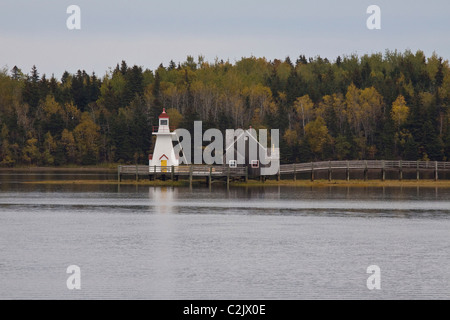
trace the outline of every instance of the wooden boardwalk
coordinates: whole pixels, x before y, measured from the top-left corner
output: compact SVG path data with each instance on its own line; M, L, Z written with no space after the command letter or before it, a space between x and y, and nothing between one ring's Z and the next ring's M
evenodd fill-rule
M317 173L327 171L327 178L331 181L333 177L333 173L340 172L345 172L346 180L350 180L350 176L356 172L362 172L364 181L369 179L369 172L375 171L379 172L382 180L386 180L386 173L394 171L398 173L398 179L402 181L404 172L415 172L415 177L418 181L423 173L433 173L434 180L438 181L440 173L450 172L450 162L422 161L355 160L357 161L329 161L291 164L284 164L280 165L279 172L275 177L279 180L283 178L290 177L295 181L299 175L307 173L312 182L314 181ZM228 185L231 180L238 180L248 181L249 177L248 168L244 167L232 168L228 166L208 165L188 165L173 167L166 167L142 165L125 165L118 167L118 181L120 182L124 176L132 176L138 181L142 176L152 180L156 179L169 180L189 179L191 185L194 178L205 178L210 185L214 180L225 181ZM268 176L254 176L249 178L254 178L264 181Z
M123 175L134 176L137 181L142 176L146 177L150 180L160 179L164 180L169 179L173 181L181 179L189 179L191 185L195 177L205 177L210 186L214 180L224 180L228 186L231 180L241 179L248 182L248 172L247 167L242 167L232 168L228 166L194 165L175 166L167 167L155 166L135 165L133 166L118 166L118 181L121 182Z
M450 172L450 162L422 161L409 161L373 160L357 160L353 161L329 161L281 165L278 175L280 179L282 175L293 175L295 181L297 173L307 172L310 173L312 182L315 178L315 172L326 171L328 172L328 180L332 180L332 173L338 171L345 171L346 175L346 180L350 180L350 173L356 171L363 171L364 180L367 180L369 171L378 170L381 174L381 178L384 182L386 178L386 172L391 171L397 171L399 180L403 180L403 173L408 172L415 171L417 180L419 180L421 172L433 172L435 181L439 179L439 172Z

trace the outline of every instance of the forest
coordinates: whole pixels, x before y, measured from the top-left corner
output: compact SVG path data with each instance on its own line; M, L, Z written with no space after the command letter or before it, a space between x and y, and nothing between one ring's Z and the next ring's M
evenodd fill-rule
M387 51L363 56L354 55L340 56L333 61L320 57L308 58L302 55L295 59L288 57L271 61L264 58L248 57L234 62L219 60L208 62L200 55L197 59L189 55L185 62L162 64L154 71L140 66L129 66L124 60L101 76L81 70L74 74L65 72L60 79L39 73L35 66L27 74L16 66L0 70L0 167L123 164L146 164L153 149L152 127L158 125L158 117L164 107L168 113L172 126L192 130L194 120L203 120L203 129L216 128L221 130L252 127L256 129L280 129L281 162L286 163L324 160L389 159L446 161L450 158L450 68L448 62L436 54L428 57L421 51Z

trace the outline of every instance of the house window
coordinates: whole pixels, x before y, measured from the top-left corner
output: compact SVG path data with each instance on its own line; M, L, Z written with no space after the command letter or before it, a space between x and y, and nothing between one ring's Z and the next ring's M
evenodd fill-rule
M260 162L259 164L259 160L251 160L251 167L254 168L259 168Z
M236 168L237 166L237 161L235 160L230 160L229 163L229 167L232 168Z
M168 120L160 120L160 125L162 125L167 126L168 124Z

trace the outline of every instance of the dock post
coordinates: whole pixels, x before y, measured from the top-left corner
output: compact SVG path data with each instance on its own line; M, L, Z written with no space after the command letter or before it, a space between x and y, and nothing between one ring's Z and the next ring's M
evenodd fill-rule
M277 177L277 181L280 181L281 179L281 171L279 167Z
M227 190L229 190L230 180L230 168L228 165L227 170L227 175L226 180L227 186Z
M154 165L154 174L153 178L154 176L153 180L156 181L157 178L156 171L157 173L156 169L156 165Z
M367 181L368 179L368 165L367 160L365 160L365 164L364 175L364 181Z
M382 181L384 182L386 178L385 162L385 160L382 160Z
M435 181L438 181L438 163L439 162L435 161Z
M402 160L400 160L400 164L399 175L399 181L402 181L403 179L403 164Z
M350 173L349 162L347 159L347 163L346 176L346 180L349 181L350 179Z
M293 167L294 175L293 176L293 180L296 181L296 165L294 162Z
M189 182L190 188L192 188L193 174L193 167L191 164L189 171Z
M172 164L171 169L171 180L173 183L174 179L174 167Z
M118 181L120 184L121 180L121 166L118 166Z
M248 171L249 169L246 165L245 170L245 183L249 182L248 181Z
M419 163L419 160L417 160L416 165L416 178L418 182L420 179Z
M332 179L332 174L331 161L329 161L328 176L328 181L331 181Z
M315 163L311 162L311 180L313 183L314 179L314 164Z
M139 181L139 177L138 166L136 163L135 175L136 173L136 182Z
M209 179L208 184L209 182L209 187L211 190L212 182L212 166L210 166L209 171Z

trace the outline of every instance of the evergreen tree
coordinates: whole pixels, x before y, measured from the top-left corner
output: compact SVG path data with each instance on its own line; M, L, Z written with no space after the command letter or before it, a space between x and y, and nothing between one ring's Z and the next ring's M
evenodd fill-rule
M37 69L35 65L33 65L31 72L31 77L30 75L26 77L25 85L24 87L23 94L23 98L24 102L28 104L32 109L36 109L38 105L40 99L39 88L39 75Z

